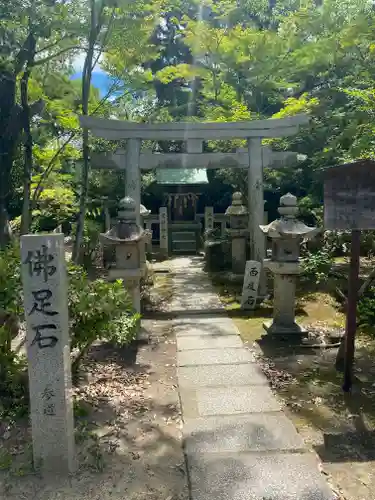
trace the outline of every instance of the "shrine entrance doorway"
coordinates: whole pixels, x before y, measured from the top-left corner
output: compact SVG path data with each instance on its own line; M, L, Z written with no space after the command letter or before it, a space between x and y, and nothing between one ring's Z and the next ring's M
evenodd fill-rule
M163 185L164 195L164 206L166 206L168 211L168 231L169 253L176 254L188 254L197 253L201 246L202 225L199 219L197 219L198 208L200 204L205 187L208 183L207 175L205 169L159 169L156 173L156 183Z

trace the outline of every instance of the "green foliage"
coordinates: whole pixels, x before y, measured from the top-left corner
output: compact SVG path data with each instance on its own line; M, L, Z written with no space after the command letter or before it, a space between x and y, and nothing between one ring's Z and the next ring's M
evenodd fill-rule
M74 193L71 188L58 185L56 187L43 189L37 203L38 208L32 211L32 230L36 232L45 231L50 231L54 229L62 223L71 222L76 212L76 201Z
M83 238L82 243L80 249L79 262L86 270L90 270L94 266L101 249L99 239L99 235L102 230L101 224L94 220L86 218L84 223ZM73 237L75 235L77 228L75 224L72 233Z
M11 246L0 252L0 402L0 417L9 416L9 413L20 415L24 410L26 400L24 371L26 366L24 360L16 356L11 347L11 343L14 337L18 334L19 316L22 311L22 303L20 269L20 260L19 251L16 246Z
M90 281L81 267L69 265L69 312L71 331L71 348L78 351L73 366L76 371L82 357L96 340L105 340L120 346L130 343L134 338L140 317L132 311L132 304L129 296L120 280L110 283L100 279Z
M362 296L359 301L357 307L357 321L360 326L364 329L374 332L375 320L375 285L371 285Z
M35 207L31 212L32 219L31 228L31 232L42 232L51 231L61 224L68 223L72 223L76 214L76 197L72 185L72 179L70 175L53 172L48 179L47 183L40 189L40 193L33 205ZM17 216L11 222L12 231L19 232L21 225L21 216ZM41 175L35 175L32 180L32 193L37 188Z
M323 249L316 252L308 252L306 256L302 259L302 263L303 273L302 278L317 284L327 281L329 277L333 262L333 257L327 250Z
M69 280L68 296L71 339L71 348L74 355L74 370L78 369L80 361L95 340L104 340L119 346L125 346L133 340L139 323L140 316L132 311L132 302L121 281L110 283L100 279L90 280L82 267L70 265L68 270ZM27 399L26 390L26 361L11 350L11 341L18 332L18 322L23 313L19 250L15 245L0 252L0 400L0 416L20 415L25 411Z
M19 248L15 245L10 245L4 250L0 252L0 311L2 310L9 314L18 315L21 313L22 307L22 301L21 292L22 290L20 272L20 257Z
M351 242L351 231L324 231L322 243L327 252L334 256L343 256L349 254ZM375 248L374 231L361 231L360 251L362 256L373 257L375 254Z

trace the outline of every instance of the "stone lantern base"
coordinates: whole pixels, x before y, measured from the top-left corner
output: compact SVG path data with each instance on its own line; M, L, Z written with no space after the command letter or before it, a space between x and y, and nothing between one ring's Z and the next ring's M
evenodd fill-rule
M146 268L130 270L126 270L113 268L109 270L108 279L112 281L119 279L123 280L124 286L129 293L132 299L133 305L136 312L141 312L141 304L140 285L140 281L145 275Z
M300 273L300 267L298 262L277 262L265 259L264 262L264 267L269 270L274 274L274 298L273 321L266 322L262 325L268 334L285 336L292 335L304 335L307 331L295 322L295 300L296 282L297 278Z
M303 327L295 322L291 323L293 324L285 325L279 324L273 321L263 322L263 327L267 334L281 336L289 336L296 335L303 336L307 334L307 330Z

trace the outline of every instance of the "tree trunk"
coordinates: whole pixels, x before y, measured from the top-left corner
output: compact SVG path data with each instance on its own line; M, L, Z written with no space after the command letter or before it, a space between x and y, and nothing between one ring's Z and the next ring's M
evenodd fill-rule
M31 203L30 199L31 189L31 180L33 161L32 155L33 149L33 141L31 131L31 122L30 124L31 117L30 108L28 100L28 84L30 73L29 67L27 67L21 80L21 102L23 111L22 115L23 119L23 128L25 133L24 154L23 185L23 203L21 221L21 235L26 234L30 232L31 218Z
M0 173L0 248L4 248L9 242L10 237L7 208L10 190L10 176L13 160L13 156L20 130L19 114L18 114L15 100L16 90L16 79L13 74L6 72L2 72L0 80Z
M83 165L81 181L81 188L79 204L79 210L76 235L73 248L72 257L73 262L78 263L80 255L80 249L82 244L86 211L87 198L89 181L89 139L88 130L84 128L82 135L82 143ZM95 0L91 0L91 22L88 47L83 70L82 79L82 115L88 115L88 109L92 74L93 68L94 50L98 35L100 31L100 26L98 23L98 19L101 15L97 16L96 9Z
M8 220L7 208L10 191L10 177L13 164L14 154L22 130L25 123L23 114L24 110L16 103L16 93L17 77L21 72L25 64L28 64L24 74L26 77L26 86L28 79L28 69L34 61L36 49L36 41L29 25L29 33L22 46L14 58L15 64L13 72L5 71L0 71L0 248L3 248L9 241L11 235ZM34 111L28 106L28 124ZM34 104L36 112L41 108L41 100ZM27 87L26 89L26 102L27 100ZM29 133L29 142L31 137Z

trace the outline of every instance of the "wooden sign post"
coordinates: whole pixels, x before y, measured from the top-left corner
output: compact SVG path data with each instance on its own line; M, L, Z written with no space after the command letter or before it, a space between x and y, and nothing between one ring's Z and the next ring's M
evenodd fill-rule
M364 160L331 168L325 172L324 193L324 225L327 230L351 230L351 250L348 289L347 311L345 337L344 374L343 389L347 393L351 390L353 379L353 368L355 348L356 321L357 303L359 284L360 242L360 231L375 229L375 161Z

